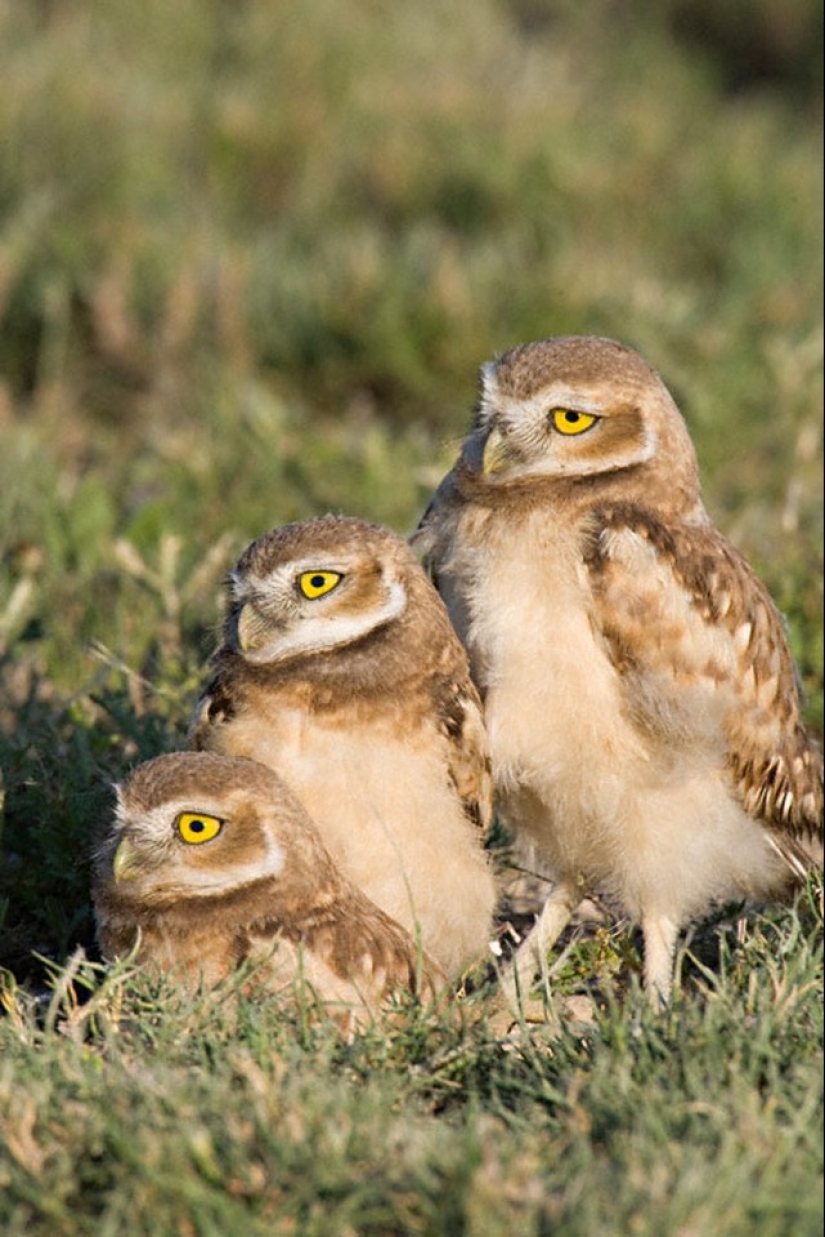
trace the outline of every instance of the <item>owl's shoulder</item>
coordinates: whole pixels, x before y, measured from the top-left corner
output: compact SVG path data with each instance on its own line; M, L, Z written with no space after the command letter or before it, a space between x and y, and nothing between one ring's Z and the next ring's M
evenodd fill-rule
M727 633L733 650L748 661L768 657L773 667L794 673L782 619L768 591L747 561L701 511L694 520L672 520L639 504L611 504L596 510L588 526L583 555L596 597L608 603L620 615L623 609L639 611L641 598L660 615L673 608L700 618L708 631Z

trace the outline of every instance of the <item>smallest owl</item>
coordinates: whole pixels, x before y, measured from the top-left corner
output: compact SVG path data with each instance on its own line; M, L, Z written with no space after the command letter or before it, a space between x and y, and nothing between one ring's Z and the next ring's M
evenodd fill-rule
M174 976L187 987L212 986L233 973L248 959L261 959L260 982L273 991L291 991L304 982L324 1008L349 1030L366 1022L392 991L433 991L441 984L437 969L420 955L408 933L367 899L338 872L304 808L273 771L250 760L211 753L179 752L158 757L137 767L117 789L114 817L94 856L93 898L99 947L107 959L126 954L138 943L138 961Z

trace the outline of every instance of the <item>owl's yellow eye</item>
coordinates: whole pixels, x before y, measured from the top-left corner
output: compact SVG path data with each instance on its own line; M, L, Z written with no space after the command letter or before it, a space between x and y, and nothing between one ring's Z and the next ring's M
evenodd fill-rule
M324 595L336 587L343 577L341 573L331 571L317 570L302 573L298 580L298 586L303 596L309 599L314 599Z
M570 409L554 409L550 415L555 429L559 432L566 435L574 435L582 433L588 429L598 420L596 416L586 413Z
M176 821L177 831L184 842L192 844L200 844L210 841L219 834L223 826L223 821L219 818L206 813L184 812L179 815Z

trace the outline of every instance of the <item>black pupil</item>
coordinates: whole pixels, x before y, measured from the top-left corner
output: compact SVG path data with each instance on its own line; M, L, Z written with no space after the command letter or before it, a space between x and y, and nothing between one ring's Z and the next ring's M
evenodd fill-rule
M325 585L325 577L319 574L311 577L310 583L313 588L320 589Z
M578 421L580 414L576 412L572 411L567 411L565 414L565 419L567 423L572 424Z
M205 822L199 819L195 819L190 822L190 830L194 833L200 833L204 831L206 827Z

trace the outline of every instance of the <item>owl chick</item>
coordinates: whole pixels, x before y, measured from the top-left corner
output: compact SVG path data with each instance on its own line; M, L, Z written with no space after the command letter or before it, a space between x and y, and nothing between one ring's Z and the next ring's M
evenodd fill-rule
M466 646L484 705L501 817L555 881L552 891L504 983L508 998L527 989L536 968L589 887L617 899L643 926L645 985L654 1004L669 1000L677 932L719 899L778 896L801 877L822 843L823 758L802 724L796 673L778 612L751 568L711 523L700 499L697 463L685 423L659 376L633 350L609 339L561 336L515 348L482 368L479 408L457 462L441 484L414 537Z
M274 772L250 760L211 753L181 752L158 757L137 767L118 789L114 819L94 856L93 896L98 942L105 958L126 955L139 939L138 960L176 976L187 986L212 985L236 971L246 959L262 959L262 981L273 990L290 990L299 981L306 983L324 1005L347 1023L365 1021L391 991L434 992L439 985L438 968L420 956L410 935L359 892L339 873L305 809Z
M248 547L231 573L224 640L213 660L213 677L199 706L190 736L193 747L251 757L276 770L305 805L340 871L373 902L412 934L451 977L487 948L496 889L481 841L492 812L492 782L479 698L470 678L467 658L438 595L405 541L392 531L348 517L326 516L272 530Z

